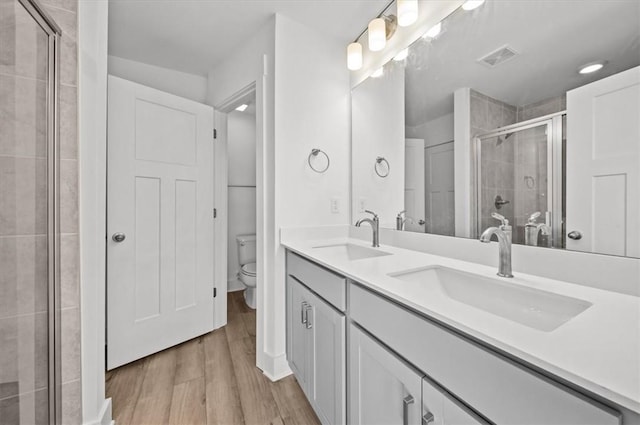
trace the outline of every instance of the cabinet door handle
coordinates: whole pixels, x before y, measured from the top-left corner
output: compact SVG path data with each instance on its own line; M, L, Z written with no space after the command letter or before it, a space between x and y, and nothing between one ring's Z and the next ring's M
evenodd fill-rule
M306 310L308 306L308 303L305 301L304 300L301 304L301 322L302 324L306 324L307 322Z
M311 329L313 325L312 324L311 318L309 316L309 311L312 311L312 306L308 304L305 307L305 321L306 329Z
M428 425L434 422L435 418L433 414L431 412L427 411L427 412L422 418L422 425Z
M408 416L409 405L414 403L415 401L414 397L410 395L407 395L403 400L403 425L408 425L409 421Z

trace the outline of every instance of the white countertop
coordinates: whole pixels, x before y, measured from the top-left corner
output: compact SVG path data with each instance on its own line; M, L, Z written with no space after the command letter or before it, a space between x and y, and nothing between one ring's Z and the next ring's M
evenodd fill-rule
M575 284L514 272L515 278L504 280L515 285L521 285L571 297L590 302L592 306L551 332L540 331L470 306L442 295L430 285L405 282L389 276L390 273L439 265L492 278L496 276L496 268L386 245L376 248L394 255L350 261L336 256L325 250L318 250L313 247L347 243L369 247L368 243L352 238L314 239L289 237L281 239L282 245L291 250L428 316L440 321L549 373L640 414L640 298Z

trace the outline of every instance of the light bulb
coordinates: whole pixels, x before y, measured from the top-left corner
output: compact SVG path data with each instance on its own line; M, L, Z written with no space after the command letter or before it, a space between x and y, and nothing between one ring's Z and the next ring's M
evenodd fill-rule
M483 4L485 0L467 0L462 6L463 10L469 11L475 9Z
M386 25L384 19L380 18L376 18L371 21L368 26L368 34L369 50L374 51L379 51L385 48L386 42Z
M397 0L398 25L404 27L408 26L412 24L417 20L418 16L418 0Z
M348 69L353 71L361 69L363 61L362 46L359 42L349 43L347 50L347 63Z

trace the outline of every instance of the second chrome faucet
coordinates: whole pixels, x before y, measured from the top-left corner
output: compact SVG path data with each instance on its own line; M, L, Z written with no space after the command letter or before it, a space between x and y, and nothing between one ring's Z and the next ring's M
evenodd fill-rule
M498 276L509 278L513 278L511 260L512 228L509 224L509 221L503 216L494 212L491 217L501 221L501 225L498 227L490 227L485 230L480 237L480 242L487 243L491 242L491 238L494 234L498 238L499 248L499 267Z
M355 224L356 227L360 227L362 223L368 223L371 225L373 233L372 242L372 247L379 247L379 219L378 215L371 211L365 209L365 212L373 215L373 219L366 218L358 220Z

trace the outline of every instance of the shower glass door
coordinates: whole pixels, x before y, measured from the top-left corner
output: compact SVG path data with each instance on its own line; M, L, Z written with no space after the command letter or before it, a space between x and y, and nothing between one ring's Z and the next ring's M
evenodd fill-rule
M495 212L504 216L508 219L513 228L513 243L525 245L525 226L534 214L538 216L534 222L548 226L550 235L539 234L535 242L528 240L529 245L548 246L562 246L562 233L562 116L510 126L476 138L475 145L476 150L477 236L485 229L500 223L490 215Z
M55 124L56 75L54 66L57 46L56 30L34 2L23 0L1 0L0 5L0 423L9 425L56 423L56 376L59 363L55 326L58 309L56 283L56 246L57 242L55 188L56 175Z

